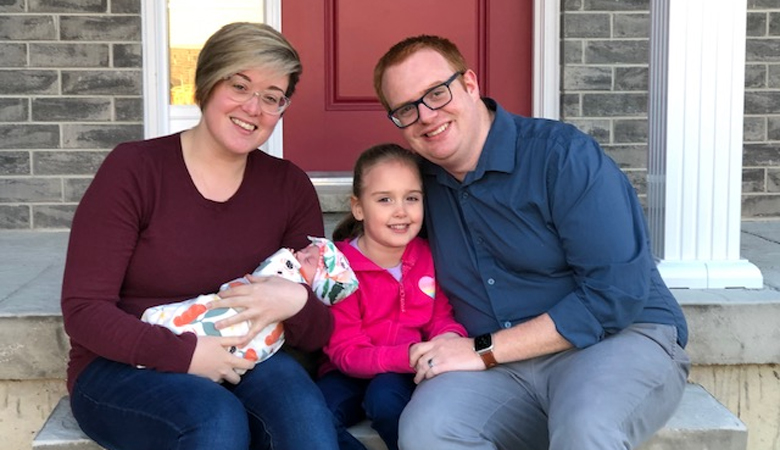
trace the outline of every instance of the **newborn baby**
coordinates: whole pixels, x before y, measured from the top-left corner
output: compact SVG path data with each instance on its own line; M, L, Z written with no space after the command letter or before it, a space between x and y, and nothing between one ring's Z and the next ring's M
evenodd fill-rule
M352 294L358 287L358 281L346 258L335 246L332 241L322 238L309 237L310 245L296 252L286 248L282 248L264 260L251 275L258 276L280 276L289 280L310 285L315 294L327 305L332 305ZM235 308L219 308L207 311L206 304L218 298L218 293L201 295L193 299L147 308L140 320L153 324L164 326L177 333L190 332L204 336L244 336L250 331L250 323L245 321L220 330L215 329L214 323L239 313ZM283 323L274 323L267 326L244 347L230 349L238 356L259 363L273 355L284 343ZM219 290L221 291L237 285L250 283L246 276L223 284Z

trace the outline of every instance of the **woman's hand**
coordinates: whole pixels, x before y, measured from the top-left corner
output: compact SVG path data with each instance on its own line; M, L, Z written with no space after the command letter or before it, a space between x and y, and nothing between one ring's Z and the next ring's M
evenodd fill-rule
M253 368L256 363L236 356L229 351L232 346L239 346L240 338L233 337L199 336L189 369L187 373L207 378L219 383L226 381L236 385L241 379L239 374Z
M430 341L418 343L411 346L409 351L410 359L410 366L417 372L414 379L415 384L445 372L459 370L485 370L484 364L479 356L473 349L473 339L460 336L450 332L435 337Z
M264 328L269 324L286 320L299 312L305 305L308 298L308 292L304 286L299 283L287 280L277 276L259 276L246 275L251 284L235 286L219 293L220 299L212 302L207 305L209 309L228 307L235 308L239 313L229 318L218 321L215 325L218 330L240 322L249 321L251 325L250 330L242 339L239 346L243 346L247 344Z

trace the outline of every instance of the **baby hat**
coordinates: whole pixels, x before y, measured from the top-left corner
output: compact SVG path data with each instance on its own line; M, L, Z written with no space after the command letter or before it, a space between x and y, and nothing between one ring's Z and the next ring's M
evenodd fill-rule
M328 304L332 305L347 297L358 289L358 280L347 259L341 251L337 249L334 243L328 239L309 236L309 240L319 248L320 256L317 269L314 275L311 287L318 297Z

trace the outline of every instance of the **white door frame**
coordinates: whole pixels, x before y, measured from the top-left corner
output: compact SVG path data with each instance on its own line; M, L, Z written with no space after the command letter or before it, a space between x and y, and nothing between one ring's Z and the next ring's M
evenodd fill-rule
M167 17L167 2L158 0L142 0L142 25L143 66L144 130L146 138L156 137L193 126L199 120L200 112L196 106L181 106L171 107L169 101L169 68ZM533 95L533 116L559 119L559 66L559 25L560 17L559 0L534 0L534 16ZM281 31L282 19L281 0L266 0L264 15L266 23ZM283 157L283 120L281 120L266 144L261 148L274 156Z

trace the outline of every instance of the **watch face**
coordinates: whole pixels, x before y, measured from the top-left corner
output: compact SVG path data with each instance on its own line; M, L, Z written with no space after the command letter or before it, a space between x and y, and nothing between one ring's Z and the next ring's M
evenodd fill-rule
M492 345L492 337L490 333L481 335L475 337L474 346L476 352L490 348Z

